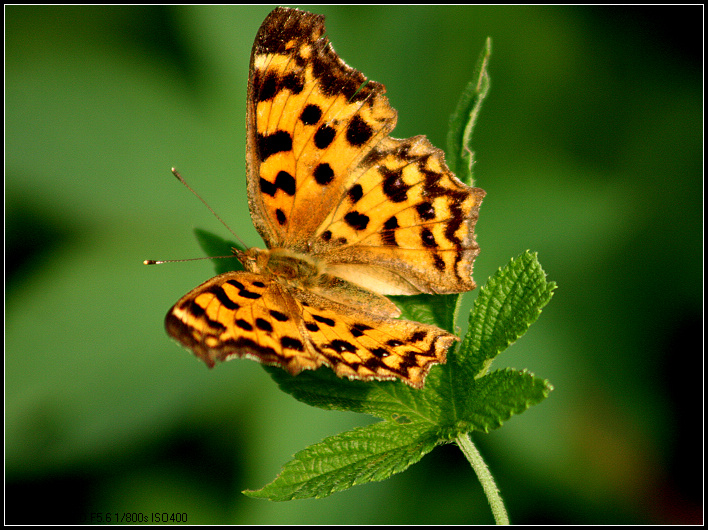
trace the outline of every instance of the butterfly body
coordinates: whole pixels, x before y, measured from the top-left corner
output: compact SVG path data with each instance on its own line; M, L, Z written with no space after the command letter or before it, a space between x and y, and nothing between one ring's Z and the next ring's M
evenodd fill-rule
M326 365L340 376L363 380L400 379L414 387L421 387L432 364L445 362L446 351L457 337L434 326L397 319L401 311L383 295L464 292L474 288L472 265L478 251L473 230L484 191L461 183L446 167L443 153L422 136L400 140L388 136L396 124L396 111L390 107L383 86L346 65L335 53L324 34L324 17L294 9L276 8L266 19L257 34L252 54L248 93L247 189L252 220L268 247L236 252L246 272L230 272L211 279L181 298L165 318L168 333L210 365L239 356L282 367L292 374Z

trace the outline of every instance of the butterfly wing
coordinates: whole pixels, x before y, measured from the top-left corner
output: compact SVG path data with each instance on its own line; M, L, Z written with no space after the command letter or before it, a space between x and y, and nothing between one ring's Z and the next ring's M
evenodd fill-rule
M331 266L328 272L383 294L445 293L462 292L475 288L471 277L473 261L478 252L473 230L484 191L464 185L447 169L443 153L421 136L399 141L389 136L396 123L396 111L390 106L383 86L346 65L336 54L324 33L324 17L289 8L277 8L266 18L257 35L252 54L248 93L248 194L253 221L269 248L286 248L309 253Z
M347 66L335 53L324 34L324 17L289 8L275 8L264 21L256 37L252 53L248 92L248 181L249 203L256 226L270 248L283 247L304 252L316 229L340 201L355 170L368 151L394 127L396 114L385 98L376 97L385 90L379 83L370 82L359 72Z
M417 389L421 387L432 364L444 362L448 347L456 340L454 336L435 327L415 322L375 316L329 300L311 292L284 287L281 283L257 274L245 272L229 272L211 279L184 296L168 313L165 323L168 333L211 367L217 362L239 357L248 357L264 364L280 366L293 375L324 365L331 367L338 376L362 380L388 380L398 378Z
M282 288L277 282L257 274L245 272L227 272L211 279L194 289L179 300L169 311L165 320L165 326L169 335L192 351L210 367L220 361L225 361L235 357L248 357L264 364L281 366L293 375L305 369L317 369L323 362L306 346L300 331L300 319L297 315L294 301L289 297L283 296Z

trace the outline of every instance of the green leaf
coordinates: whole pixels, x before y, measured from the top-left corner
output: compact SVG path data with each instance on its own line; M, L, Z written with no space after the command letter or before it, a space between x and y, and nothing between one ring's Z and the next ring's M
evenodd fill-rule
M349 380L337 377L331 370L324 368L314 371L307 371L293 377L283 370L275 367L266 367L266 369L282 390L299 400L310 405L329 410L343 410L364 413L400 424L427 421L434 425L442 405L435 400L436 394L432 393L428 396L429 400L421 399L421 391L414 389L399 381L366 382Z
M409 320L429 323L455 334L456 314L460 297L460 294L438 295L418 294L420 295L402 296L392 296L388 297L402 310L402 317Z
M437 437L426 423L413 423L398 425L391 422L383 422L352 430L328 438L297 453L273 482L256 491L248 490L243 492L248 496L279 501L308 498L321 498L361 483L383 480L417 462L437 445Z
M195 236L200 246L207 256L228 256L233 253L231 249L236 248L243 250L243 246L227 240L213 233L198 228L194 230ZM214 264L217 274L232 271L244 270L242 265L234 255L232 259L215 259Z
M452 172L456 174L459 179L471 186L473 179L472 167L474 163L474 154L471 148L471 141L473 130L480 112L482 104L489 90L490 81L487 69L491 53L491 39L487 38L482 52L478 60L472 79L463 92L457 106L450 119L447 141L447 163Z
M480 291L470 315L468 331L457 356L453 360L458 376L467 379L482 375L496 356L519 338L539 316L543 307L549 302L556 287L555 282L546 282L546 275L538 262L536 255L527 251L498 271Z
M510 369L505 369L492 372L487 375L475 381L474 386L467 402L460 412L460 417L456 426L461 431L467 432L474 430L485 432L499 427L514 414L519 414L533 405L538 403L548 396L553 388L548 382L537 378L529 372Z

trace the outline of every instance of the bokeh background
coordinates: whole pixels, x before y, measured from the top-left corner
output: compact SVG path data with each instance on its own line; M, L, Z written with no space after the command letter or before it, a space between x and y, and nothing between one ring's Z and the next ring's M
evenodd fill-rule
M261 245L249 219L245 189L245 99L250 49L259 25L272 7L6 7L6 198L5 435L6 523L78 523L109 513L188 513L188 523L370 523L490 523L492 519L477 479L455 445L439 447L415 466L385 482L360 486L324 499L278 503L247 498L239 492L269 483L293 453L328 436L374 420L365 416L310 408L281 393L260 366L250 361L231 362L210 371L167 338L162 325L165 312L179 297L214 273L211 261L144 267L141 260L201 257L193 232L194 226L229 235L197 200L169 174L174 165L247 243ZM336 50L351 65L386 85L391 103L400 112L395 137L426 134L436 146L445 147L447 120L488 36L493 38L492 89L474 133L477 184L487 190L477 230L482 251L474 267L479 284L511 258L530 248L559 288L537 323L494 364L528 369L556 386L550 398L492 433L473 436L493 471L514 523L698 523L702 521L703 419L703 326L702 7L329 7L308 8L327 15L327 30Z

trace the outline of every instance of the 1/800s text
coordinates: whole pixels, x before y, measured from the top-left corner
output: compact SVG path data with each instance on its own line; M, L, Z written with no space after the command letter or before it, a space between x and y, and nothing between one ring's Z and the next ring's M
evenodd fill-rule
M187 513L171 512L152 512L148 513L134 512L91 512L87 518L87 522L94 523L117 523L121 524L136 523L151 523L156 524L163 523L188 523L188 518Z

